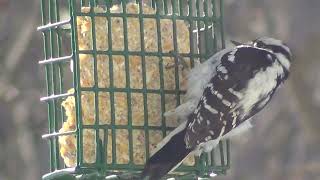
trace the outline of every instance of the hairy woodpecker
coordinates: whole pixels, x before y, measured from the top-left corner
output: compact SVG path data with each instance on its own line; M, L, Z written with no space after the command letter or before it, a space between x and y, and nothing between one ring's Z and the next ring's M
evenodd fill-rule
M278 87L286 80L289 74L289 69L292 56L289 48L279 40L271 38L263 37L244 44L239 44L234 47L222 50L211 57L203 63L193 68L189 74L188 80L187 99L186 103L179 106L174 110L165 114L166 116L175 115L184 122L174 130L158 144L154 154L148 160L141 175L142 179L156 180L161 178L171 171L178 167L188 154L192 153L199 155L203 152L209 152L216 146L221 139L227 138L240 133L251 127L249 119L263 108L268 103Z

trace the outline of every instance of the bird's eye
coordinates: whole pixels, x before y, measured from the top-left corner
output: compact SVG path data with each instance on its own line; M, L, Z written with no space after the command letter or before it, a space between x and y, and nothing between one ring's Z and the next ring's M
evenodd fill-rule
M256 45L256 47L263 48L265 47L265 44L263 42L259 41L255 43Z

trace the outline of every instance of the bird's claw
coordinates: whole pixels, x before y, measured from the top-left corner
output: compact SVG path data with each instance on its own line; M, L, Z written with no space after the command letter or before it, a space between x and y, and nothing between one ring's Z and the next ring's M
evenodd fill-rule
M174 52L176 51L174 51L172 50L168 52L173 55L173 57L177 59L177 63L175 63L171 65L167 65L166 68L168 69L173 68L177 66L182 65L182 70L187 69L189 68L187 63L183 57L178 53Z

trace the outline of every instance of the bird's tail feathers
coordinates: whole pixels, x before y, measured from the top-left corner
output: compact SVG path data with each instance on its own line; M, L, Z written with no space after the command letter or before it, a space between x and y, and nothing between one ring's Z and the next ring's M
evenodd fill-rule
M183 131L179 131L168 140L166 144L162 145L162 146L147 162L141 175L141 179L148 180L159 180L169 172L173 170L179 166L180 164L187 156L192 150L193 149L187 149L185 143L184 139L185 133L185 129L181 130Z
M152 156L157 152L166 144L167 144L172 137L182 131L186 128L187 121L185 121L182 123L172 131L163 139L162 140L161 142L157 144L156 148L153 150L153 154L150 155Z

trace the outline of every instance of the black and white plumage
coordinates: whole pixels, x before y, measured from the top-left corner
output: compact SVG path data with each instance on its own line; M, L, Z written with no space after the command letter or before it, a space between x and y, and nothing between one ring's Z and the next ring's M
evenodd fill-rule
M251 127L250 118L258 112L269 102L276 90L288 77L291 59L291 53L288 47L280 41L272 38L263 37L242 45L220 51L203 63L192 69L189 75L187 95L188 99L187 102L179 106L173 111L166 113L165 116L176 115L179 119L186 120L165 138L157 147L156 151L147 162L142 173L142 178L147 178L151 180L159 179L180 165L180 164L188 154L193 153L199 155L203 152L209 152L217 145L220 140L240 133Z

